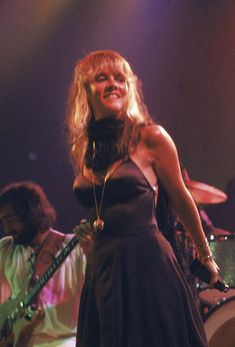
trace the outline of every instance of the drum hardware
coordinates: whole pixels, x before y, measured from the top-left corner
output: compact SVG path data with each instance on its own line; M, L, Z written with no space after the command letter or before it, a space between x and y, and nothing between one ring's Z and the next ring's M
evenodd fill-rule
M217 228L215 227L205 211L202 207L201 205L197 205L198 210L202 225L207 238L213 239L214 237L221 236L226 236L231 235L231 232L228 231L220 228Z
M207 238L208 238L209 235L213 234L214 227L211 220L210 219L205 211L202 207L201 205L197 205L197 207L201 221L203 229Z
M219 228L212 227L211 233L212 235L210 236L214 237L213 236L217 237L224 236L232 235L232 233L226 230Z

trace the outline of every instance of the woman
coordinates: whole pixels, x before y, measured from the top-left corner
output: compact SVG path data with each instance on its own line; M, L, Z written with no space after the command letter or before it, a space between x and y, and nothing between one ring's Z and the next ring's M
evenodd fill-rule
M213 259L201 225L196 207L182 179L176 148L170 136L161 126L154 124L143 101L140 82L134 74L128 62L118 53L108 50L93 52L80 61L76 66L70 94L68 116L67 120L71 150L76 175L74 190L79 202L88 209L93 232L94 243L89 253L85 280L80 307L77 343L80 347L145 347L203 347L207 345L202 323L190 291L170 245L158 229L156 214L159 180L165 189L172 209L190 233L197 248L200 259L211 273L211 285L217 280L218 269Z

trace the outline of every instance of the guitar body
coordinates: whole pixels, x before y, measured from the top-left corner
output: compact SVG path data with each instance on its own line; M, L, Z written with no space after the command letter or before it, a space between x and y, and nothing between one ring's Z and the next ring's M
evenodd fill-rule
M19 318L14 323L13 327L9 327L9 328L6 332L6 337L4 333L1 337L1 329L3 329L3 326L7 317L19 307L20 299L16 300L10 300L0 305L1 314L0 315L1 324L0 327L0 347L16 347L26 347L29 339L31 336L34 329L43 319L45 315L44 311L42 309L32 310L30 306L26 308L19 314Z
M5 302L0 304L0 337L1 335L1 330L5 320L10 313L15 309L16 305L17 305L15 300L9 300ZM11 332L9 332L6 338L0 338L0 347L13 347L13 333Z
M0 304L0 330L1 328L5 322L5 321L10 314L15 311L18 306L21 299L19 297L18 299L14 299L8 300L3 303Z
M0 347L13 347L13 335L12 335L8 337L6 341L0 342Z
M36 310L38 311L32 311L34 312L30 314L32 318L31 318L30 322L25 318L16 323L16 326L14 330L20 331L21 332L17 335L15 334L16 341L15 346L16 347L20 347L27 346L27 344L29 340L32 335L34 329L43 319L45 315L45 312L41 309Z

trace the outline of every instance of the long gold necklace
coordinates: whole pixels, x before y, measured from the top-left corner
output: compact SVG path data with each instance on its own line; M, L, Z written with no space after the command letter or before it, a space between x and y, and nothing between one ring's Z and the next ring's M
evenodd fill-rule
M93 228L94 232L103 230L105 225L104 220L100 217L101 215L104 194L107 180L111 177L113 173L116 169L120 163L116 162L116 166L115 164L111 164L107 169L103 179L102 191L101 192L100 202L98 204L98 201L96 191L95 182L93 173L92 169L90 172L91 176L91 180L93 189L95 205L96 213L96 217L97 217L93 224ZM95 141L93 141L93 161L96 154L96 148Z
M99 204L97 198L95 184L94 179L92 171L91 174L92 182L94 197L96 213L97 218L96 219L93 224L93 228L94 232L98 231L102 231L104 228L104 220L100 217L102 209L102 206L105 189L106 184L107 180L109 177L109 170L107 170L103 182L101 196Z
M105 190L106 182L109 176L109 168L108 168L104 177L101 195L100 202L98 205L98 200L97 198L95 185L93 173L91 170L91 178L93 189L95 205L96 213L96 217L97 217L93 224L93 228L94 232L98 231L102 231L104 228L104 220L100 218L102 208L103 198ZM93 160L94 160L96 153L96 144L94 140L92 144L93 148Z

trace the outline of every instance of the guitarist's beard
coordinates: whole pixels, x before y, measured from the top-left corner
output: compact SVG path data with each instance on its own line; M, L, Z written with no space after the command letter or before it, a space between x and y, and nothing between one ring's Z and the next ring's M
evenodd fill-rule
M18 245L22 245L26 246L30 245L38 233L39 232L31 228L30 230L26 227L24 225L20 231L12 230L9 233L9 235L13 237L13 239L14 243Z

